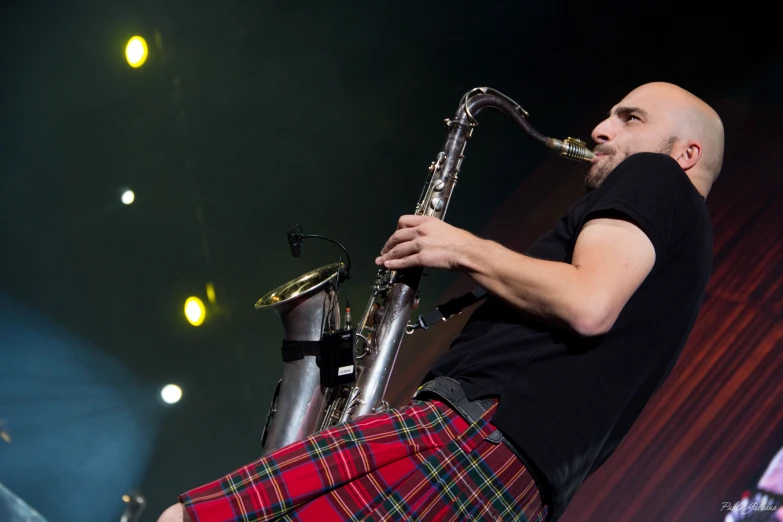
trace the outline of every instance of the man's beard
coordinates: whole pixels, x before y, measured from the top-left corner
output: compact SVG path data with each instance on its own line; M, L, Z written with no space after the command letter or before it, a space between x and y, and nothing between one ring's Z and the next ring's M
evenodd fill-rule
M585 187L588 192L597 189L617 166L626 158L632 154L628 152L621 153L607 144L600 144L593 149L594 153L604 155L604 161L601 165L593 164L585 177ZM677 141L677 136L671 136L662 141L657 150L650 151L670 155Z
M591 166L584 179L585 187L588 192L597 189L620 162L628 156L627 153L621 156L619 155L618 151L607 145L601 144L594 148L593 153L605 155L599 161L604 160L601 164L595 164Z

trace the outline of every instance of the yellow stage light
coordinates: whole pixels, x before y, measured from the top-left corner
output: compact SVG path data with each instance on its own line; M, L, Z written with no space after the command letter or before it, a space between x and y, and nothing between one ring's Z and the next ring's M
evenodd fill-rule
M140 36L134 36L127 43L125 51L127 61L131 67L136 68L140 67L145 63L148 53L148 49L146 41Z
M216 297L213 282L212 284L211 282L207 284L206 289L207 296L210 303L214 305L216 300Z
M206 314L206 310L202 301L197 297L190 297L185 301L184 312L187 319L193 326L199 326L204 322Z

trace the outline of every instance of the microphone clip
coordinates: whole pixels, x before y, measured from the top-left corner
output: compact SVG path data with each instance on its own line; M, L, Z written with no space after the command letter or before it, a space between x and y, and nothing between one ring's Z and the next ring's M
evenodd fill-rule
M298 224L296 225L299 229L298 233L294 225L289 224L287 235L288 240L292 255L295 257L300 257L301 253L301 242L303 238L302 229L301 225Z
M345 253L346 259L346 263L345 268L341 268L340 273L340 281L350 279L351 262L350 257L345 247L337 241L322 235L314 234L303 234L303 230L300 224L293 225L289 224L287 233L287 237L291 252L294 257L300 257L301 253L301 245L303 240L307 238L317 238L326 240L338 246Z

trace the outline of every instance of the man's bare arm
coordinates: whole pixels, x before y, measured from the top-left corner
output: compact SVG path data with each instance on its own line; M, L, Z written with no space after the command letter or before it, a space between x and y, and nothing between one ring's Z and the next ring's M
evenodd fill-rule
M587 222L578 236L571 264L536 259L510 250L492 241L481 240L472 243L461 258L461 267L481 286L519 310L550 323L566 327L584 336L602 335L611 328L625 305L651 271L655 261L655 249L646 234L635 224L621 219L599 218Z

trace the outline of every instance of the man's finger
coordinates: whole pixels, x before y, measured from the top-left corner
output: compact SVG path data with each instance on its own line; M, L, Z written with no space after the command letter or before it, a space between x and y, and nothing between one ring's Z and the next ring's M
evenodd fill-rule
M415 227L419 225L432 218L428 216L416 215L403 215L398 222L398 230L401 229Z
M399 259L393 259L387 260L384 264L385 268L394 269L394 270L407 268L419 265L420 254L415 254Z
M384 260L397 259L401 258L417 253L421 250L419 244L413 241L408 241L398 245L389 251L383 256Z
M414 239L417 235L415 228L405 228L397 231L391 236L384 246L381 251L381 255L385 254L399 244Z

